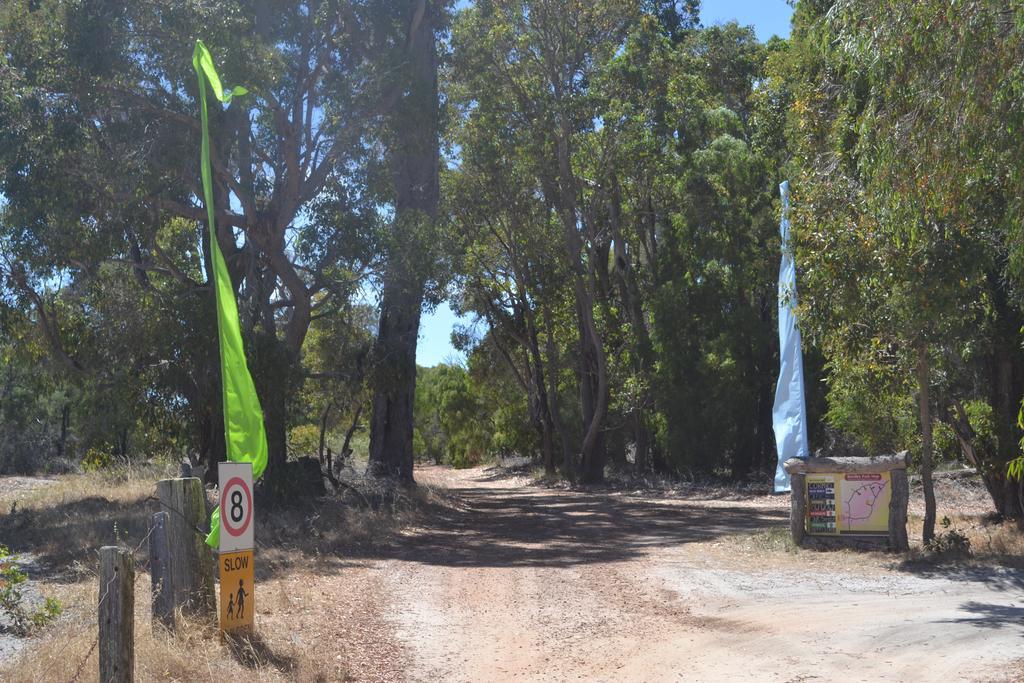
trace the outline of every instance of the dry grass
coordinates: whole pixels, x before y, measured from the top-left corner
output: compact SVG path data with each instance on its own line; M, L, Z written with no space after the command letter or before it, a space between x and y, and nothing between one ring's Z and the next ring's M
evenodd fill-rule
M970 543L970 554L948 553L944 556L938 556L925 550L920 546L923 521L921 516L915 514L908 517L909 536L917 543L912 547L907 559L914 561L936 562L969 560L979 564L1024 568L1024 525L1015 521L996 522L986 515L970 514L972 515L952 514L944 515L950 520L950 527L944 528L940 523L936 528L936 533L940 535L952 532L964 535ZM939 522L944 517L940 511Z
M221 641L212 624L186 623L177 637L159 627L154 631L149 619L149 577L137 572L135 586L135 678L140 681L208 681L231 680L276 681L333 681L347 679L346 670L342 662L326 657L322 661L290 641L287 630L260 627L260 637L249 641ZM0 668L0 679L13 683L51 681L96 680L99 662L94 647L96 636L95 616L96 582L88 581L62 586L44 586L44 591L55 593L64 603L66 614L9 666ZM259 586L261 598L273 602L281 586L272 583Z
M65 613L44 630L10 663L0 665L0 681L60 681L96 679L99 661L93 648L96 636L97 548L117 544L133 550L136 561L135 604L136 681L259 680L336 681L349 679L349 660L359 660L361 678L392 680L388 672L372 673L373 666L395 666L402 653L380 650L389 639L381 636L387 625L379 613L387 599L376 594L376 585L347 583L342 568L364 564L404 526L415 522L424 508L447 503L435 490L422 486L410 494L397 494L362 483L294 508L274 510L257 515L257 639L223 642L212 625L189 624L177 637L151 627L146 539L148 521L159 506L154 497L156 480L174 474L158 466L110 473L60 476L55 483L31 490L0 491L0 540L15 552L31 556L42 570L32 578L44 595L58 598ZM343 614L333 620L317 615L324 604ZM360 625L353 635L352 621Z
M155 481L165 476L163 468L149 467L144 469L128 468L111 472L61 476L52 484L21 493L9 498L0 498L0 538L16 553L31 553L36 560L55 573L80 571L80 564L94 563L96 549L105 545L127 545L134 548L145 536L152 513L158 509L157 503L149 498L155 495Z

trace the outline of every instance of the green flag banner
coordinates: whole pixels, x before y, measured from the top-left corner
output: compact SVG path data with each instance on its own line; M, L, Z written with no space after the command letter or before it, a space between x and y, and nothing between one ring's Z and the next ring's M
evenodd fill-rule
M239 86L225 92L213 63L212 56L202 41L197 41L193 56L193 63L198 79L202 130L201 171L204 200L207 210L213 268L212 276L215 292L223 391L223 410L228 461L251 462L253 466L253 478L258 480L267 466L267 444L261 407L246 361L234 291L226 265L216 237L207 99L207 84L220 103L229 104L233 97L246 94L248 90ZM213 548L219 545L220 509L216 508L211 515L211 530L205 542Z

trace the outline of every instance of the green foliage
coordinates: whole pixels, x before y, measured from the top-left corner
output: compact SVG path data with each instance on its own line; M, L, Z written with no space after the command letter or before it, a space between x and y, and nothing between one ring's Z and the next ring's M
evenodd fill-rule
M970 557L972 553L970 539L954 527L950 518L944 516L941 521L941 526L944 530L936 534L934 538L927 542L925 547L929 551L937 555L953 557Z
M483 396L473 382L470 372L459 366L443 364L429 368L418 368L414 440L418 457L461 467L466 467L478 464L485 458L494 454L493 440L495 415L487 409Z
M83 469L87 472L94 472L109 467L113 461L109 445L101 444L90 447L82 457L81 464Z
M788 167L793 183L793 224L800 275L801 322L805 340L820 348L828 363L829 420L873 448L921 450L921 438L912 431L917 391L929 390L939 453L950 458L957 450L976 458L1000 513L1014 514L1015 504L1005 495L1004 470L1021 436L1009 412L1024 389L1014 378L1024 366L1019 337L1022 319L1021 281L1013 263L1021 252L1018 227L1020 136L1008 133L1024 122L1024 100L1012 74L1021 74L1020 15L999 2L893 3L882 0L839 0L833 3L798 2L789 47L772 55L769 67L773 88L792 99L784 130L793 153ZM920 434L932 425L917 425Z
M296 456L311 456L315 457L318 453L319 447L319 437L320 433L318 425L308 424L303 424L292 428L289 432L288 445L289 453Z
M493 2L459 15L453 31L452 101L459 115L450 127L462 164L447 174L454 216L470 243L458 266L462 309L478 314L488 331L466 345L475 358L496 358L509 372L489 376L526 396L524 411L499 410L496 415L515 415L516 441L546 459L545 450L563 450L558 461L569 463L585 434L593 402L585 397L606 373L608 413L601 446L620 467L633 452L637 469L713 470L728 465L738 477L775 459L770 414L776 359L774 326L778 212L776 159L785 156L780 122L786 99L762 94L767 56L782 48L761 46L751 29L732 24L700 30L677 6L674 20L646 6L638 14L616 2L557 5L557 13L578 23L580 35L564 37L522 17L537 7L527 2ZM580 316L580 307L592 308L604 369L589 364L594 335ZM574 210L579 212L585 264L574 265L574 235L566 227ZM553 64L515 58L526 45ZM561 184L570 182L576 202L567 206ZM549 82L555 73L580 74L569 82ZM509 432L498 423L492 445L502 441ZM586 269L586 280L573 284L573 273ZM570 168L559 166L566 149Z
M1011 478L1020 481L1024 476L1024 456L1022 456L1009 461L1007 468L1007 475Z
M10 623L10 627L17 635L26 636L36 629L40 628L60 615L62 610L60 602L52 597L45 598L43 605L37 609L30 609L25 603L24 586L28 580L28 576L17 564L18 556L11 553L6 546L0 545L0 610Z
M389 35L403 34L409 18L393 3L348 6L351 16L335 3L254 3L248 0L220 0L198 7L162 3L122 5L15 0L0 8L0 189L2 200L0 283L5 310L0 345L18 350L17 367L39 372L38 400L21 403L30 418L0 415L0 469L34 469L54 459L74 461L105 442L116 459L162 457L214 460L224 454L218 358L206 234L198 199L198 133L194 84L187 57L199 35L210 45L222 75L252 92L227 111L213 107L214 181L220 210L218 235L237 293L243 331L276 458L284 458L288 426L317 421L326 412L330 428L355 415L365 393L362 371L347 342L370 331L351 304L380 249L394 193L384 157L390 138L376 107L396 78ZM304 357L304 342L319 329L329 337L311 358ZM302 396L309 362L319 377L313 390ZM68 398L61 406L45 402L59 390ZM27 385L16 371L12 389ZM322 364L346 363L343 373ZM35 453L42 462L21 463Z
M634 471L729 472L735 479L773 467L772 399L777 367L778 182L789 179L812 441L821 418L871 452L923 449L917 392L930 388L936 452L945 460L974 458L1004 515L1015 511L1004 477L1024 475L1016 410L1024 393L1024 241L1019 217L1024 206L1024 9L993 0L914 3L868 0L796 2L792 38L762 44L748 26L699 26L697 2L482 0L458 11L440 48L442 106L409 96L408 6L395 2L270 3L230 0L190 5L11 0L0 9L0 352L0 471L29 471L59 460L93 469L138 457L223 456L219 373L203 226L198 222L195 106L187 57L198 34L213 47L221 73L253 94L212 115L220 235L239 302L246 346L276 455L317 453L320 436L337 453L348 435L363 445L373 392L401 381L409 338L373 347L393 311L445 299L474 322L455 334L467 363L418 369L413 438L416 457L465 467L500 454L528 455L551 472L597 478L605 461ZM441 206L437 219L398 196L413 151L401 131L442 118ZM381 311L360 303L370 282L391 292ZM448 30L450 2L431 3L433 27Z

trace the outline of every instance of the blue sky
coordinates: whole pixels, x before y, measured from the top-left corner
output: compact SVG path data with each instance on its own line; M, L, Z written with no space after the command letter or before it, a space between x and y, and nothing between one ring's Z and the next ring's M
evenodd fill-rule
M701 5L701 23L707 26L735 20L744 25L753 25L759 39L765 41L773 35L788 37L790 30L790 20L793 9L783 0L705 0ZM445 302L432 313L423 315L417 352L417 364L425 366L431 366L450 360L458 359L461 355L451 345L450 336L454 326L460 321ZM469 4L463 0L459 5Z
M784 0L705 0L701 5L701 21L705 26L735 20L741 24L754 26L758 38L762 41L766 41L773 35L788 37L790 30L790 20L793 10Z

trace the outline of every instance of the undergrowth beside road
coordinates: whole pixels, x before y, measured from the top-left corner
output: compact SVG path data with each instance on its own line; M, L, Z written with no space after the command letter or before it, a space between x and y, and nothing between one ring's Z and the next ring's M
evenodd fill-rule
M315 584L342 566L359 562L375 545L386 544L399 529L415 521L423 508L446 503L433 489L421 486L410 492L390 492L365 482L352 481L338 492L281 510L256 509L257 581L256 592L258 639L222 643L213 624L189 623L177 637L151 627L147 534L152 514L160 508L154 497L157 480L174 475L172 468L149 467L61 476L47 486L5 494L0 488L0 540L14 552L32 555L40 569L30 579L45 595L53 595L63 605L63 615L31 637L13 661L0 664L0 680L16 682L94 680L99 662L95 653L98 547L118 544L134 552L136 574L135 589L136 680L210 680L215 679L325 681L346 680L348 644L336 641L320 643L297 635L294 615L307 612L307 606L330 600ZM370 597L352 595L353 605Z

